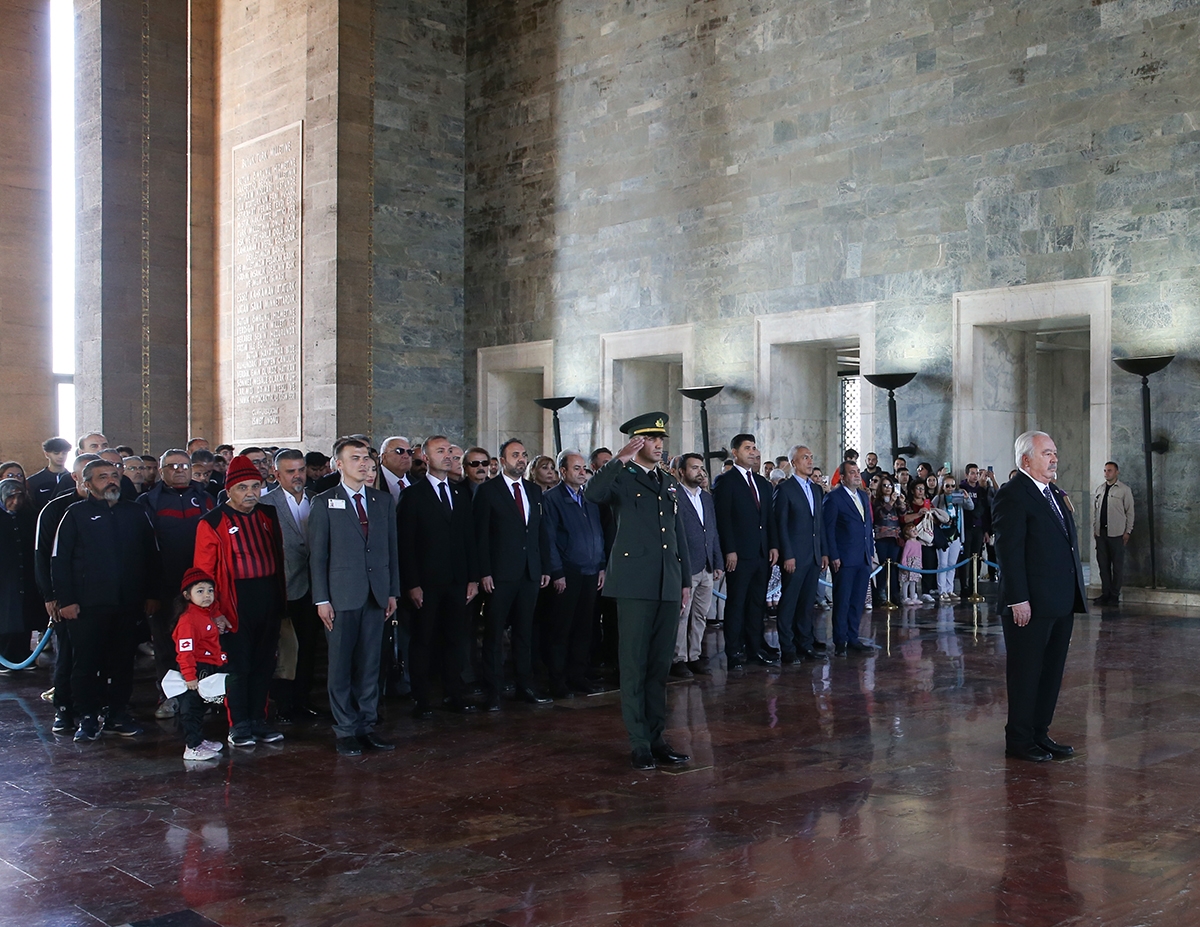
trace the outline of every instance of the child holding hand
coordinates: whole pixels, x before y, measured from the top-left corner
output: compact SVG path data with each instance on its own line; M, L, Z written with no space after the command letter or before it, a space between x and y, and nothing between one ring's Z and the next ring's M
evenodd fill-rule
M178 668L188 689L179 696L179 715L184 731L186 747L183 756L185 760L207 760L217 758L224 744L203 739L203 721L206 703L199 692L199 681L212 674L226 672L228 659L221 646L219 634L230 627L224 617L212 614L212 607L216 597L215 582L205 571L193 567L184 574L176 609L179 613L173 637L176 645Z

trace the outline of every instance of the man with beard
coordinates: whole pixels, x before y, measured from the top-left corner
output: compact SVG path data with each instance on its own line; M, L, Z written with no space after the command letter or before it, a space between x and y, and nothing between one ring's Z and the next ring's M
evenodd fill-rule
M71 639L73 658L71 685L74 708L80 719L75 741L95 741L101 734L100 711L107 710L105 729L124 736L134 736L142 730L129 714L128 704L132 691L137 620L141 614L152 614L157 608L152 580L158 569L158 550L150 523L140 505L121 500L121 475L117 468L104 459L90 461L82 471L89 498L68 508L58 528L51 567L58 612Z

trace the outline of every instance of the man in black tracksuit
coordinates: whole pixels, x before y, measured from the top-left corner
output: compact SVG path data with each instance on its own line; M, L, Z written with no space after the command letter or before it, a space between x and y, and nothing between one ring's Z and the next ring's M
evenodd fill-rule
M89 461L102 459L96 454L80 454L73 464L71 488L46 503L39 514L35 539L34 567L36 580L50 621L59 622L57 600L52 581L52 554L58 528L67 509L72 505L88 497L82 478L83 469ZM73 663L69 636L60 622L57 627L58 635L55 641L54 692L53 703L56 709L52 730L55 734L72 733L75 728L70 677Z
M137 620L154 609L154 579L158 571L158 553L153 530L142 506L121 500L120 471L106 460L90 461L82 471L89 498L69 507L59 525L52 558L52 579L60 616L71 639L73 653L72 696L80 721L76 741L94 740L100 736L99 713L108 707L107 729L127 737L142 732L126 710L132 689Z

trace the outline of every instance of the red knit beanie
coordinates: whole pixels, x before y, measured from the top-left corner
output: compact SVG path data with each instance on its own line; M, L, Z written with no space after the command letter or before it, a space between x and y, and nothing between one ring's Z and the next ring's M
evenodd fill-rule
M213 578L204 570L197 567L191 567L184 574L180 588L181 592L200 582L207 582L216 586Z
M240 482L252 480L259 481L263 480L262 474L250 459L242 454L233 458L227 469L225 481L226 490Z

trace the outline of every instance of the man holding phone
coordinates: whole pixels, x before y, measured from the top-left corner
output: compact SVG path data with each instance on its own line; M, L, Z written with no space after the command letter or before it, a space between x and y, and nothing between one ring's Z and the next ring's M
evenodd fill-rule
M977 464L969 463L965 469L964 478L959 487L963 495L970 496L974 504L972 509L964 507L964 531L962 556L969 559L973 555L982 554L986 535L991 534L991 506L992 490L981 478L981 473ZM971 588L970 564L959 569L960 588L965 590Z

